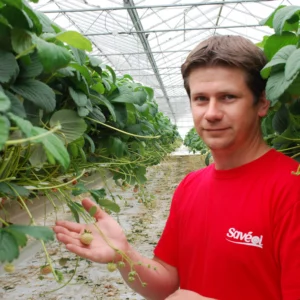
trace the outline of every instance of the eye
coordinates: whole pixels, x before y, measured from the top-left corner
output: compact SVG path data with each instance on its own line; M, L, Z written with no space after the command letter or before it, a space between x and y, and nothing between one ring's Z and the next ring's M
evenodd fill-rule
M231 100L236 98L236 96L234 95L229 94L225 95L222 97L226 100Z
M203 96L198 96L193 99L196 101L207 101L207 97Z

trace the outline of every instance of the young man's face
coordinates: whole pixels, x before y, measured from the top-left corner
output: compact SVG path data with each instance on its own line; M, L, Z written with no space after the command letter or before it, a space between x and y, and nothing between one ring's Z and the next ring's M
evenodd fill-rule
M251 91L246 84L244 71L238 68L215 66L213 67L203 67L192 70L189 77L189 82L191 97L191 107L196 131L211 150L234 150L240 147L251 147L254 140L260 139L260 118L267 114L269 102L262 96L258 104L254 105L254 97Z

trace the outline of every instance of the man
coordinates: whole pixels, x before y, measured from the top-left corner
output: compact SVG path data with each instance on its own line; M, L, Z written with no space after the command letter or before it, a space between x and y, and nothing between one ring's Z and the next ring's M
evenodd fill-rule
M188 93L195 127L198 133L210 149L215 162L208 167L191 173L183 180L175 191L167 224L155 250L153 259L144 258L129 245L121 228L110 216L98 209L96 215L97 223L102 232L117 251L108 246L94 226L60 221L54 229L59 240L66 244L67 249L83 257L101 263L122 260L121 251L131 262L142 262L133 266L135 270L148 286L144 287L137 280L133 281L129 280L130 264L126 263L125 268L118 268L129 286L146 298L154 300L167 299L201 300L205 299L252 300L275 300L279 299L292 300L300 299L300 178L291 173L297 170L298 163L264 144L260 128L261 118L267 114L269 105L264 93L265 82L259 75L266 62L263 52L248 40L237 36L214 36L198 45L190 54L182 67L184 85ZM90 246L84 246L79 240L79 235L86 227L93 232L95 238ZM95 204L90 199L84 199L83 205L87 211Z

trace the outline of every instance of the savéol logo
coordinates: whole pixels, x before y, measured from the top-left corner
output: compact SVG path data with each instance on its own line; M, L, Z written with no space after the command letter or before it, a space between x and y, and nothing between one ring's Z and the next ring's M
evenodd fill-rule
M226 238L226 240L232 243L239 244L247 245L248 246L252 246L256 247L263 248L263 246L262 242L263 236L253 236L253 232L244 233L235 229L236 228L230 228L227 234L225 235L229 238Z

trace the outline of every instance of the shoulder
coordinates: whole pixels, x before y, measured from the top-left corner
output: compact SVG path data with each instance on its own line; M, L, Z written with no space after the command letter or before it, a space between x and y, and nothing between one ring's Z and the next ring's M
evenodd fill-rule
M199 184L199 181L206 180L208 180L211 176L213 169L213 165L210 165L206 167L190 173L182 180L178 187L179 188L184 188L189 187L195 184Z
M297 173L298 167L299 167L299 163L295 160L279 152L274 150L273 153L273 158L272 165L268 167L270 176L274 177L277 181L279 185L290 185L296 182L300 182L300 177ZM299 187L300 189L300 184Z

